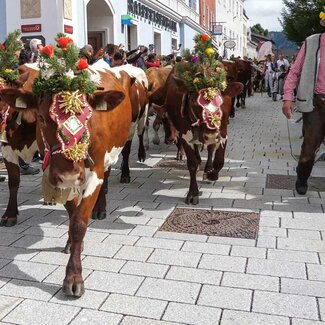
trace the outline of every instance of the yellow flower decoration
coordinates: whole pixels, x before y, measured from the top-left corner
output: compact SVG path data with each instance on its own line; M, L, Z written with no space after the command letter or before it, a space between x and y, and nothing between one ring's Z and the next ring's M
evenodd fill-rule
M319 17L320 19L324 20L325 18L325 12L321 11L323 12L320 12Z
M200 80L197 76L193 81L194 84L198 83Z
M209 48L206 49L205 52L208 56L212 56L215 52L214 49L209 47Z

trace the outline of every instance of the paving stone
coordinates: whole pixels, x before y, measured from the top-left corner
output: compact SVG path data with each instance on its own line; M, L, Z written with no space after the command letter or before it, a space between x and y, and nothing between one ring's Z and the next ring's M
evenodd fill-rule
M275 236L271 236L259 235L258 238L257 243L257 247L272 248L276 248L276 242L277 238Z
M125 235L115 234L111 234L102 242L108 244L112 244L125 245L132 246L136 243L139 238L138 236Z
M0 269L2 269L2 268L12 262L10 261L12 260L6 259L4 259L0 258Z
M12 244L13 247L17 247L26 249L26 248L30 249L39 250L49 250L53 251L55 248L58 252L62 251L65 246L67 239L61 238L53 238L49 237L33 236L27 235Z
M292 321L292 325L324 325L325 323L325 322L308 320L303 319L293 318Z
M25 235L33 235L38 236L51 237L58 238L62 236L67 233L67 230L63 229L56 228L52 227L48 227L32 226L25 230L22 234Z
M325 241L317 240L297 239L293 239L287 238L289 239L283 238L278 238L278 247L279 249L307 251L318 252L325 252Z
M325 321L325 299L321 298L317 301L319 301L319 305L321 320L324 321Z
M58 325L58 315L60 315L60 324L68 324L81 309L75 307L56 304L32 300L25 300L2 320L8 322L12 322L16 324L31 325L45 325L43 324L52 325Z
M222 287L207 285L203 285L197 304L200 305L210 306L229 309L245 310L248 311L250 310L252 295L252 290L247 290L235 288Z
M135 295L139 296L170 301L181 302L185 303L194 304L199 293L201 286L200 284L186 282L167 280L162 279L146 278L140 288Z
M200 262L198 267L200 268L207 269L212 269L222 271L244 272L245 270L246 262L246 258L241 257L225 256L221 255L215 256L217 255L212 255L204 254Z
M79 307L93 309L98 309L104 302L105 301L109 294L107 293L97 291L89 290L90 289L86 290L83 296L77 299L73 297L67 297L61 290L49 301L51 302L59 304L69 305Z
M167 232L161 231L157 231L154 237L158 238L162 238L178 240L192 241L199 242L206 242L209 236L184 233Z
M53 252L43 251L41 252L40 252L29 261L33 262L37 262L46 264L63 265L67 265L67 264L69 260L70 256L69 254L65 254L62 252Z
M249 325L289 325L290 321L288 317L276 316L269 315L256 313L239 311L233 310L224 310L221 321L220 325L244 325L242 324Z
M319 231L306 230L294 229L288 229L288 238L291 239L306 239L317 240L321 240L320 233Z
M1 319L5 316L18 305L24 300L20 298L19 298L4 296L0 296L0 319Z
M253 257L260 258L265 258L266 256L266 249L264 248L251 247L239 246L233 246L231 250L231 256Z
M151 263L147 263L132 261L127 261L126 263L120 272L121 273L136 275L153 277L162 278L165 276L169 267L168 265L157 264Z
M175 325L180 324L182 323L168 322L155 320L149 319L140 318L131 316L125 316L120 324L121 325Z
M14 261L4 267L0 271L0 276L11 278L18 279L33 281L42 281L51 273L57 268L57 266L45 264L35 263L23 261Z
M139 226L141 225L137 226L130 232L130 235L135 236L142 236L151 237L157 232L158 228L159 227L151 226Z
M210 243L214 243L230 245L247 246L255 246L255 240L251 239L232 238L228 237L223 237L211 236L208 238L208 242Z
M114 257L114 258L127 260L142 261L146 261L151 254L154 250L155 249L142 247L128 246L123 246L117 253Z
M85 287L91 289L100 291L120 293L123 294L134 294L137 290L141 284L144 278L139 276L128 275L122 274L117 274L108 272L94 271L87 279L85 282Z
M306 218L302 219L300 216L295 213L295 218L293 219L284 219L282 222L282 227L292 229L312 230L321 231L325 230L325 220L318 217L316 217L312 218L305 214ZM314 211L311 208L310 211Z
M279 292L279 278L276 277L259 275L234 273L228 272L224 272L222 279L221 285L229 287L236 287L250 289L254 289Z
M82 265L83 269L87 268L88 269L104 271L115 272L119 272L120 270L126 262L125 260L121 260L108 258L89 256L86 256L82 261Z
M307 267L308 279L311 280L325 281L325 265L307 264Z
M259 236L268 236L283 237L287 238L287 231L285 228L271 227L260 226L259 229Z
M136 246L148 247L155 248L167 249L171 250L175 250L179 251L182 246L184 242L182 241L165 239L161 238L157 238L141 237L136 244Z
M19 280L13 279L0 289L0 295L5 295L23 298L28 298L38 300L46 301L50 300L52 296L60 290L59 286L36 282Z
M89 256L106 257L112 257L121 249L122 245L107 243L96 243L92 242L90 245L90 243L85 245L82 254L85 255Z
M228 255L230 250L230 246L228 245L217 244L207 243L200 243L196 242L186 241L183 247L182 246L182 251L194 252L223 255Z
M299 262L314 263L319 264L317 253L312 252L296 251L285 250L273 249L268 249L268 251L267 258L271 260L281 260L286 261Z
M274 293L263 291L255 291L253 305L253 311L257 312L301 318L311 319L318 320L318 314L316 300L316 298L299 295L294 295L278 293Z
M278 276L295 278L306 279L306 274L305 265L302 263L282 261L272 260L266 260L249 258L248 260L247 273L258 274L263 275Z
M111 294L100 309L106 311L128 315L144 317L147 318L160 319L166 309L167 303L166 301L152 299L146 298L123 295L115 294Z
M217 324L220 318L221 313L221 309L194 305L190 305L177 303L169 303L165 313L163 317L163 320L176 322L180 322L188 324L202 324L209 325L209 324L213 325Z
M281 278L281 292L286 293L299 294L308 296L325 297L325 282L314 281L306 280L301 280L285 278Z
M172 266L168 272L166 276L166 279L170 279L175 280L192 282L208 284L217 285L221 284L220 283L222 272L216 271L207 270L191 268L180 267L176 266Z
M172 254L170 250L156 249L153 253L148 260L148 262L153 263L164 264L182 266L196 267L201 257L201 254L197 253L192 253L180 251L173 251Z
M15 242L24 236L20 234L8 233L1 233L0 240L0 245L3 246L8 246Z
M260 219L259 224L260 227L279 227L280 222L280 218L276 216L264 216L260 215Z
M101 311L85 309L84 308L70 324L73 325L78 325L83 324L90 325L104 325L102 324L116 325L120 324L123 315L114 314Z

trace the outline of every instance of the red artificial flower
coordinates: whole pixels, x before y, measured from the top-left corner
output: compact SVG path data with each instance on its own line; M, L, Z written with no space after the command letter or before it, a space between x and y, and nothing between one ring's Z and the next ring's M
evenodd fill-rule
M209 38L209 35L207 34L202 34L201 36L201 40L204 44Z
M73 40L69 37L59 37L61 38L57 39L57 42L60 48L64 51L66 50L68 45L73 43Z
M88 68L88 64L87 59L83 58L80 58L78 63L77 68L79 70L83 70Z
M5 45L0 43L0 47L2 50L6 50L6 49Z
M42 48L42 53L46 55L47 57L52 58L54 55L54 48L52 44L50 44Z

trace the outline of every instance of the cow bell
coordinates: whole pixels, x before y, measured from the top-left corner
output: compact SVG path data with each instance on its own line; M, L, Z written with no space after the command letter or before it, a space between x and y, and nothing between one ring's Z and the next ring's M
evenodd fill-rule
M4 131L0 133L0 142L4 143L8 143L7 134L6 130L2 130Z

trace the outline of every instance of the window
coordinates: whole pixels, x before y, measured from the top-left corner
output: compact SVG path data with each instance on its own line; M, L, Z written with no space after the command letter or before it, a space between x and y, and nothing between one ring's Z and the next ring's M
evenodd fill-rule
M189 0L189 7L195 10L196 10L196 0Z

